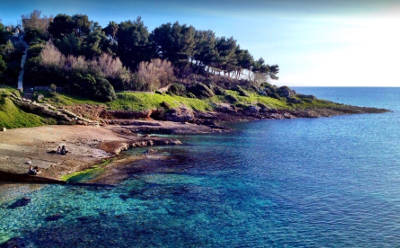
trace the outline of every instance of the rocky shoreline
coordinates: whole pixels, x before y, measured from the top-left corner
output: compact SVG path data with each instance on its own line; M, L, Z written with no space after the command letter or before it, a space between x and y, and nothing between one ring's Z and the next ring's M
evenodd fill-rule
M34 128L25 128L9 130L5 132L0 132L0 182L5 182L60 183L62 176L79 171L87 169L108 159L115 157L125 150L135 147L141 147L167 145L178 145L182 143L179 140L171 138L159 137L143 135L128 134L120 128L116 126L98 127L72 125L70 126L61 125L59 126L46 126ZM65 145L69 152L65 155L58 154L53 151L60 145ZM33 176L28 175L28 170L31 165L39 167L40 174Z
M100 120L101 126L65 125L15 129L0 133L0 181L21 182L60 183L62 176L84 170L107 159L118 156L121 152L132 148L168 145L180 145L181 140L154 136L154 134L166 134L181 135L226 132L230 131L226 124L227 123L265 119L284 119L325 117L348 114L379 113L388 112L384 109L369 108L344 105L338 105L333 108L318 108L299 110L284 110L268 109L262 106L250 106L244 109L238 109L228 104L220 104L214 111L204 112L198 112L182 107L171 111L163 115L160 121L149 118L153 116L161 116L155 111L146 114L148 118L142 119L132 118L132 114L138 115L138 113L122 113L111 112L101 114L105 118ZM65 144L70 152L66 155L53 154L48 152L56 149L59 144ZM26 175L30 164L40 167L40 180L35 176ZM130 163L126 159L124 163Z

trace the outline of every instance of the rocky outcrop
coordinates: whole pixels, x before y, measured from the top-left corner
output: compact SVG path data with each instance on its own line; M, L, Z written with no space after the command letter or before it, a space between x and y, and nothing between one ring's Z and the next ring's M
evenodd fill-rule
M60 124L70 124L93 125L98 125L99 123L95 121L90 120L75 114L67 110L63 109L59 109L49 104L43 103L39 103L25 98L21 98L11 94L10 98L15 105L27 112L36 114L40 116L44 116L53 118Z
M193 110L184 106L178 108L172 109L168 111L164 114L164 119L168 121L181 122L192 122L194 119L194 115Z
M135 111L126 111L118 110L114 111L110 110L105 110L100 114L100 118L107 119L137 119L150 118L152 114L155 111L150 109L151 110Z
M281 86L283 87L279 87L276 92L277 92L277 93L280 97L284 97L286 98L295 96L296 92L295 91L290 89L290 88L286 86Z
M181 145L182 143L180 140L174 139L155 137L143 137L145 138L141 138L130 141L125 142L115 141L103 142L99 144L98 148L112 154L116 155L120 154L123 151L125 151L131 148L140 147L156 146L173 145Z
M216 105L215 110L219 112L228 113L235 113L236 111L235 107L233 105L226 103L220 103Z
M45 104L40 104L30 100L21 98L12 98L13 101L15 105L16 105L22 109L27 112L33 113L41 116L45 116L50 117L55 119L59 122L63 124L74 124L76 120L73 119L67 115L49 106L43 105Z

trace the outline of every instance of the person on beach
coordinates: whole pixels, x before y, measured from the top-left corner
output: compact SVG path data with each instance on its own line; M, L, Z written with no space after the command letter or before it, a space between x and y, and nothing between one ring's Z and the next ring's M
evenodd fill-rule
M61 155L65 155L69 152L68 151L65 146L66 145L63 145L60 152Z
M56 152L57 154L61 154L61 146L58 146Z
M37 175L39 172L39 168L37 166L33 167L32 164L29 168L28 173L30 175Z

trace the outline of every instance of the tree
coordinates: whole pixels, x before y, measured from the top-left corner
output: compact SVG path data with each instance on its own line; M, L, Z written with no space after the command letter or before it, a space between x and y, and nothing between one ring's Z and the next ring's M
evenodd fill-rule
M74 31L77 36L80 37L84 35L88 35L90 33L91 29L91 27L93 23L90 21L89 20L87 15L74 15L73 17L72 15L73 29Z
M24 35L25 40L29 42L43 40L47 40L49 37L48 29L52 19L51 17L41 17L41 12L37 10L35 10L28 16L22 15L22 22L24 29L25 37Z
M236 51L236 57L238 68L237 66L238 78L239 76L240 78L242 69L245 69L250 70L252 65L254 64L254 60L248 50L243 50L239 48Z
M232 37L228 39L224 37L217 39L216 47L218 54L217 59L216 66L224 71L228 72L228 73L234 70L235 70L235 66L237 63L235 53L237 49L237 46L236 41Z
M11 34L10 33L2 23L0 23L0 44L4 44L8 41Z
M196 31L195 36L195 41L194 58L197 62L198 65L207 66L211 66L215 61L216 55L217 57L217 52L215 47L216 45L216 40L215 33L210 30L206 30L208 31Z
M107 36L109 36L115 41L116 41L116 37L119 27L120 26L116 23L112 21L107 25L107 27L103 29L103 30Z
M181 25L176 21L172 26L171 23L164 24L154 30L151 35L151 39L154 43L157 49L157 53L161 58L170 60L174 65L181 67L187 63L189 59L193 57L195 46L195 29L191 26Z
M62 38L67 35L72 33L75 25L73 20L71 16L63 14L58 14L53 20L50 24L48 30L52 37L56 39L58 39Z
M3 59L2 55L0 55L0 78L5 71L6 71L7 67L6 63Z
M279 73L279 66L277 65L271 65L273 66L268 66L269 68L269 75L271 78L272 79L277 80L280 78L276 75Z
M149 33L147 28L139 16L135 21L131 21L121 22L118 26L116 34L116 38L118 45L118 49L117 53L125 65L132 69L136 69L138 65L141 61L147 61L151 59L152 55L151 46L149 42Z

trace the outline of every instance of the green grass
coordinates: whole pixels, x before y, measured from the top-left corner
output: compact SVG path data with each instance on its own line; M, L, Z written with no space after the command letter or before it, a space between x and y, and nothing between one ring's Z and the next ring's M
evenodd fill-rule
M22 110L16 106L10 98L10 95L13 94L19 95L19 93L16 89L5 87L0 88L0 127L13 128L30 127L34 127L43 125L48 124L54 124L54 121L51 119L47 119L34 114L28 113Z
M241 96L238 91L230 90L225 90L225 95L218 95L205 99L192 98L173 95L153 93L151 92L137 92L129 91L117 93L117 99L113 101L105 103L82 98L59 94L47 95L45 101L51 104L58 106L81 104L86 104L105 105L111 110L140 111L151 109L159 109L165 107L165 103L171 108L176 108L183 105L197 111L212 111L217 103L228 102L225 96L228 95L234 96L238 101L233 104L239 107L254 105L261 103L273 109L285 109L289 110L304 109L332 108L339 109L345 108L346 106L332 102L318 99L314 99L311 101L301 101L301 103L293 104L288 104L285 98L279 99L261 95L251 91L245 91L249 96Z
M92 100L79 97L56 93L55 94L43 93L45 97L45 102L60 107L60 106L82 104L90 104L95 105L104 104L104 103L97 101Z
M256 105L257 103L261 103L271 108L282 109L286 109L291 108L287 105L285 100L280 100L266 96L264 96L257 94L253 92L246 91L249 96L241 96L240 97L239 92L231 90L227 90L224 92L228 95L231 95L238 99L238 101L235 105ZM220 96L221 101L224 99Z
M318 99L314 99L311 101L302 101L301 103L295 104L292 107L295 109L317 109L324 108L337 109L341 109L350 107L350 106L337 103L329 101Z
M209 99L202 100L202 99L183 97L179 96L175 96L146 92L122 92L117 94L117 99L107 104L112 110L123 110L140 111L150 109L155 109L160 108L163 102L167 103L171 108L175 108L184 105L195 110L202 111L212 110L213 106L212 101Z

